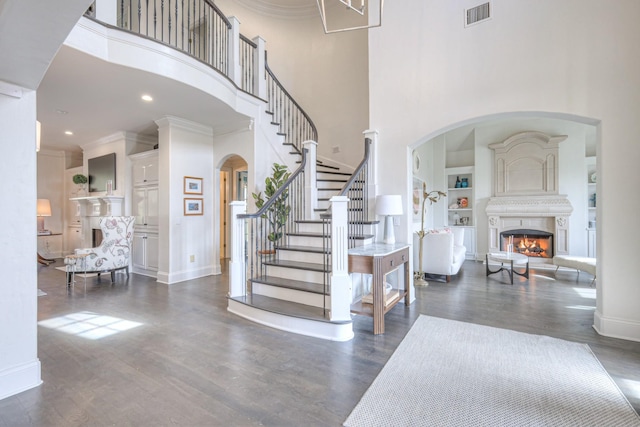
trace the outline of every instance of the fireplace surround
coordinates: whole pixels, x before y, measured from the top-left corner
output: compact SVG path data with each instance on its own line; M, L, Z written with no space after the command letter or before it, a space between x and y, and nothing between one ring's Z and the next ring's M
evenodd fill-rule
M489 199L486 209L488 220L488 252L496 252L502 250L501 235L518 230L535 230L543 234L550 235L552 244L550 256L530 255L530 261L540 263L551 263L553 255L567 255L570 251L569 224L573 208L566 195L558 194L558 146L567 136L551 136L540 132L530 131L516 134L501 142L488 145L494 152L494 197Z

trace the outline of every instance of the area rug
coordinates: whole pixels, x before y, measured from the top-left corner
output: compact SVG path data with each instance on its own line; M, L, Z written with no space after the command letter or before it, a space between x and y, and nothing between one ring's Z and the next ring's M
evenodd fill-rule
M345 422L345 426L610 426L640 426L640 418L587 345L551 338L421 315Z
M88 274L80 273L75 273L75 277L86 278L84 277L88 278L97 276L97 273L86 273ZM61 266L59 267L55 267L56 270L58 270L62 271L66 273L66 267Z

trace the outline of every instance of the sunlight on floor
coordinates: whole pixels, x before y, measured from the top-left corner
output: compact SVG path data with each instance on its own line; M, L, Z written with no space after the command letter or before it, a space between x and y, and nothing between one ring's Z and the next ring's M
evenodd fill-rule
M579 305L575 305L573 306L567 306L565 307L571 309L586 310L595 310L595 306L587 306Z
M591 299L596 299L596 289L594 288L573 288L573 290L581 296L581 297Z
M636 381L627 379L620 379L621 382L625 388L627 394L630 394L636 397L640 397L640 381Z
M143 325L142 323L121 319L114 317L102 315L95 313L84 311L37 322L38 325L88 339L95 340L134 328Z

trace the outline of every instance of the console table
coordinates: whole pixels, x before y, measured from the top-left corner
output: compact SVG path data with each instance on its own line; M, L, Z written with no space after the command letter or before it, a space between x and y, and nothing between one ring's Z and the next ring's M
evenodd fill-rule
M56 262L55 261L54 259L42 257L38 251L37 256L37 262L43 265L48 266L52 263ZM63 234L61 233L50 233L46 234L39 234L36 236L40 237L44 237L59 236Z
M409 245L405 243L385 244L379 243L351 248L348 253L349 273L363 273L372 275L372 290L373 304L359 303L352 305L351 312L355 314L373 316L373 334L384 334L384 315L390 310L404 297L404 302L407 307L410 303L410 296L407 289L410 283L409 252ZM385 276L389 273L398 269L404 265L404 289L398 289L389 300L385 301Z

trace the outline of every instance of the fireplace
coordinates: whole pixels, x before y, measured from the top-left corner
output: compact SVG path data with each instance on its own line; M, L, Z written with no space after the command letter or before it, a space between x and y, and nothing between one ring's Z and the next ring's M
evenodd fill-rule
M554 246L553 241L553 233L538 230L528 229L517 229L515 230L505 231L500 233L500 250L505 251L510 243L513 245L513 252L519 253L530 257L543 258L553 258L554 255L553 250Z
M568 137L564 135L553 136L534 131L526 131L514 135L501 142L489 144L489 148L494 149L494 196L488 200L486 208L488 223L488 252L506 250L508 242L504 241L512 236L515 251L528 255L531 263L549 264L554 255L566 255L570 253L570 219L573 208L567 196L559 193L559 144Z
M103 238L103 234L101 229L99 228L93 228L92 231L92 247L97 247L101 245Z

